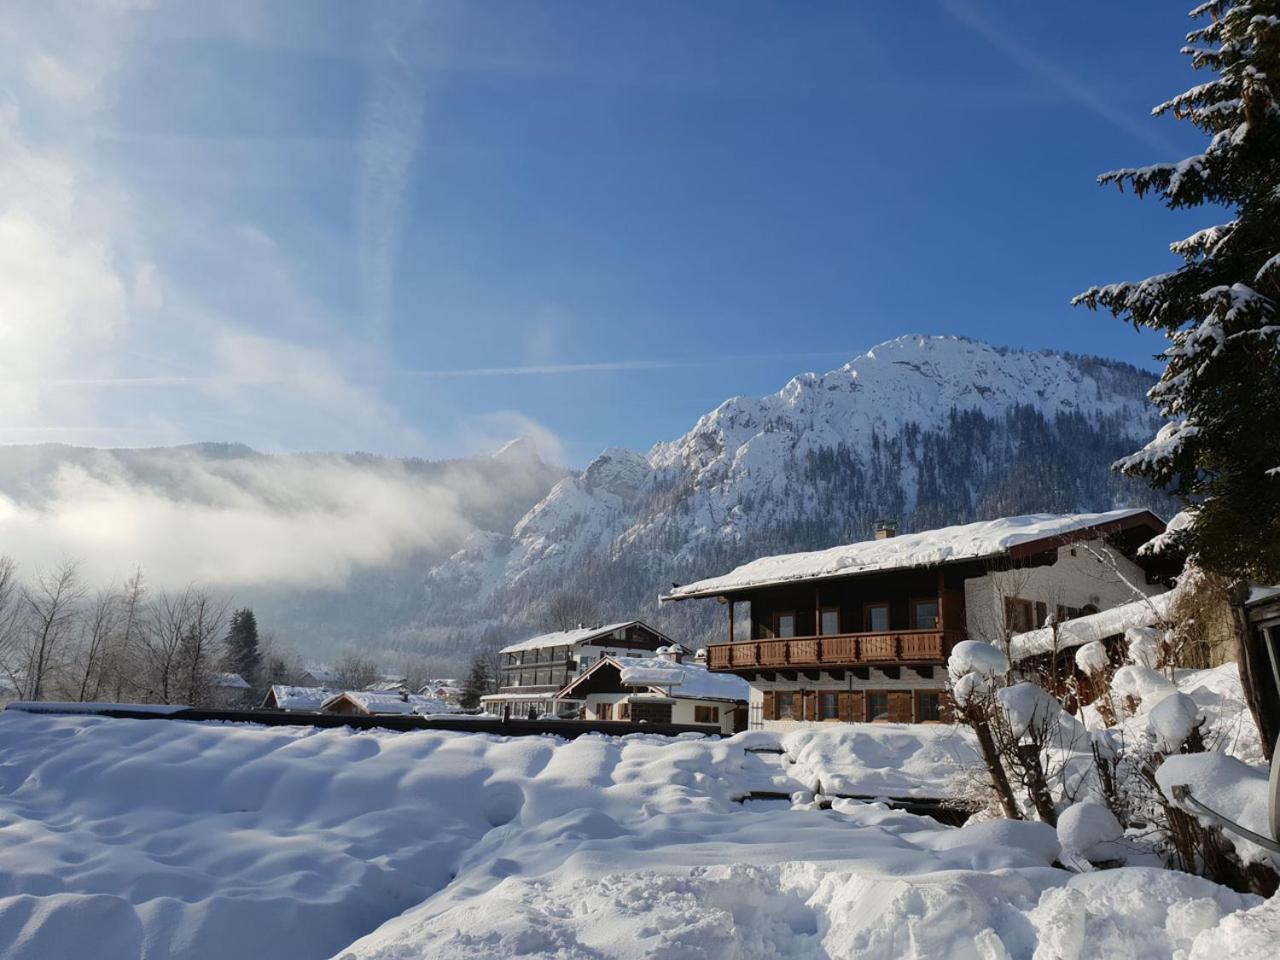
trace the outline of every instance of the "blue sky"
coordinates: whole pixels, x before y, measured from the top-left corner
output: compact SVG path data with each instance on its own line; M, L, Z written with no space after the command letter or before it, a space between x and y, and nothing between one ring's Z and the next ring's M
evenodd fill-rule
M771 392L799 371L830 369L880 341L905 333L959 333L999 344L1098 353L1148 365L1160 342L1067 303L1083 286L1170 269L1167 244L1207 221L1097 187L1095 175L1117 166L1175 159L1199 148L1196 133L1148 111L1196 79L1178 50L1189 23L1178 4L868 3L165 3L104 0L22 4L0 29L0 161L12 174L0 191L0 441L137 445L237 439L265 449L358 449L435 457L477 452L524 432L573 465L614 443L640 448L677 435L730 394Z

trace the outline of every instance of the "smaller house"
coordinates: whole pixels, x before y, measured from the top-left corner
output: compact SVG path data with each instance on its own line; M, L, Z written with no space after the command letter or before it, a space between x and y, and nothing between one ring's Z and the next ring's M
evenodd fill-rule
M418 695L430 696L449 704L457 704L462 694L462 685L460 681L454 678L439 678L430 680L417 691Z
M212 705L216 707L234 707L247 705L246 700L251 691L250 684L243 679L239 674L226 672L217 674L212 678L210 699Z
M632 657L606 654L561 691L560 697L570 703L581 703L580 712L583 719L703 725L716 728L721 733L730 734L746 729L750 686L738 676L710 673L703 662L684 662L682 647L659 648L654 657Z
M272 685L266 694L259 709L298 712L318 712L325 701L340 692L329 688L286 685Z
M336 684L336 673L327 666L319 665L308 665L298 679L302 686L325 688L333 688Z
M456 709L433 698L419 695L368 691L344 691L330 697L321 704L321 713L352 716L391 716L430 715L456 712Z
M568 683L606 655L651 656L659 648L675 644L671 639L638 619L595 627L582 627L539 635L500 649L501 686L499 692L481 697L481 705L488 713L525 717L537 717L547 714L578 714L581 704L559 696Z

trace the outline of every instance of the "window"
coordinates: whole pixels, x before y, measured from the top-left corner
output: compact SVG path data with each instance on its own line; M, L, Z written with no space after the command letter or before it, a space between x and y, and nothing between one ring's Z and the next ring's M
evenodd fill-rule
M612 720L612 704L606 702L598 705L596 709L596 718L599 720Z
M941 720L941 693L937 691L916 691L916 722L936 722Z
M694 722L701 724L715 724L719 723L719 708L714 706L703 706L695 705L694 710Z
M872 722L883 722L889 720L889 700L887 691L867 691L867 700L868 719Z
M1035 602L1035 624L1037 628L1045 626L1048 618L1047 604L1043 602Z
M912 625L914 629L925 630L937 629L938 621L938 602L933 599L912 601Z
M796 618L794 610L793 611L777 612L774 616L774 633L776 637L783 638L788 638L796 636Z
M1011 633L1021 633L1033 629L1034 607L1030 601L1018 598L1006 598L1006 628Z
M776 712L777 719L791 719L795 718L795 694L792 692L775 692Z
M819 634L825 636L835 635L840 633L840 613L838 608L834 607L828 607L820 609L819 616Z
M617 710L617 719L622 720L630 720L630 704L626 702L618 703Z
M834 720L839 719L838 702L838 693L835 691L822 691L819 695L819 720Z
M592 663L592 657L584 655L579 658L578 664L579 666L579 672L584 672L589 668Z
M872 632L885 632L889 630L889 619L890 608L888 603L868 604L865 609L865 630Z

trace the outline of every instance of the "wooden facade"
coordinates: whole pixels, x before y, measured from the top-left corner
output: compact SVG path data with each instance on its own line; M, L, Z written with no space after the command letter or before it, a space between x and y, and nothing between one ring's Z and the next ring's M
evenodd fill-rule
M983 636L1005 628L1030 629L1045 623L1052 612L1060 621L1086 612L1103 591L1079 583L1081 556L1073 544L1100 539L1133 562L1139 546L1164 529L1163 521L1145 510L1021 542L980 555L962 553L970 545L961 537L954 552L934 546L937 563L834 571L825 550L812 562L814 573L783 580L715 578L675 589L669 600L717 598L728 610L725 640L707 645L707 669L739 675L753 687L752 707L761 722L929 722L947 719L945 666L955 644L969 638L970 620ZM1173 561L1144 559L1142 572L1152 586L1167 582ZM1013 571L1053 567L1062 562L1061 572L1036 574L1037 588L1022 596ZM736 604L749 603L749 623L735 622ZM977 607L967 610L966 584Z
M732 612L727 642L707 646L709 669L739 673L749 679L757 672L792 668L846 668L873 665L943 665L955 643L967 638L963 581L973 565L961 564L951 567L886 572L842 579L764 587L739 593L733 599L751 602L750 640L732 640Z

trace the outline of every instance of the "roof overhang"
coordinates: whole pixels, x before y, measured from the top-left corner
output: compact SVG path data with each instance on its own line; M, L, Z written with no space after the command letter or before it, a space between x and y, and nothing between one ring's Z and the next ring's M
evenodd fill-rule
M715 586L659 596L659 603L712 598L725 599L774 587L841 580L907 570L935 569L970 563L979 563L1005 559L1015 562L1024 562L1049 550L1086 540L1113 537L1126 531L1145 526L1152 529L1152 538L1165 530L1165 522L1149 510L1140 510L1126 516L1025 541L997 551L930 562L913 563L896 566L834 571L829 573L762 580L736 587Z

